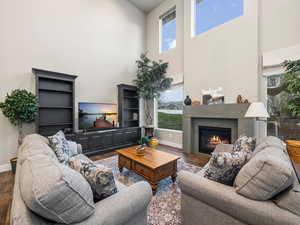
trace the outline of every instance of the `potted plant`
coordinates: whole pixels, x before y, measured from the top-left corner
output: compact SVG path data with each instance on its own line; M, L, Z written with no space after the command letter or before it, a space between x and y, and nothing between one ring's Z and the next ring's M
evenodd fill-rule
M34 121L36 117L38 110L38 104L37 97L29 91L25 90L16 89L11 92L11 94L7 94L5 101L0 103L0 108L3 113L9 120L13 125L18 127L18 147L22 142L23 135L22 131L22 127L23 123L30 123ZM10 159L13 173L15 173L16 163L16 158Z
M136 62L138 68L137 72L137 76L134 82L137 87L138 96L143 99L144 106L145 124L145 129L153 130L154 127L153 122L153 112L154 104L153 106L154 99L158 98L161 92L170 88L173 79L166 77L167 69L169 64L160 60L158 62L150 60L146 55L147 54L142 54ZM146 133L147 136L147 130Z

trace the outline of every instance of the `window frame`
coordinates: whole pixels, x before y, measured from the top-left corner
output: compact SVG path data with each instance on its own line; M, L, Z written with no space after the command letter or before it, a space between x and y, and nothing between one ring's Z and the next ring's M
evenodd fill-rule
M184 131L182 130L178 130L163 128L158 127L158 100L156 99L154 99L154 125L155 129L159 130L168 131L174 132L181 133ZM170 88L167 90L172 89L174 89L178 87L182 87L183 89L183 105L184 103L184 82L180 82L172 84ZM182 117L184 114L185 113L182 113Z
M176 5L175 5L164 13L159 17L159 54L171 51L177 47L177 12ZM171 14L175 12L176 26L175 30L176 34L175 40L176 42L176 46L167 50L163 50L163 21L166 17L171 15Z

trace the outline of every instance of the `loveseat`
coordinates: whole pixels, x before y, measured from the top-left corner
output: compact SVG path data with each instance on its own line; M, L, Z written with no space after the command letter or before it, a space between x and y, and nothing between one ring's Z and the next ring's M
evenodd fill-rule
M208 164L197 174L185 171L179 172L179 184L182 192L181 197L181 201L183 221L183 225L272 225L300 225L300 186L295 173L293 173L294 181L294 185L280 193L272 199L264 201L252 200L237 193L234 187L225 185L208 179L203 176L205 170L208 166ZM274 137L267 137L259 143L260 149L256 148L253 154L254 155L246 165L248 164L258 156L257 151L265 151L266 155L276 155L274 151L281 151L286 153L278 155L282 155L283 159L278 158L278 160L289 160L287 155L285 147L281 141ZM224 145L221 147L219 146L218 151L232 151L232 146Z
M149 184L145 182L139 182L129 187L123 185L117 181L115 181L119 192L99 202L94 205L95 209L93 214L84 220L73 224L76 225L147 225L147 208L152 197L152 192ZM43 160L48 160L56 156L48 145L48 140L45 138L36 134L25 137L22 144L19 149L18 156L18 163L16 172L12 206L11 211L11 225L55 225L60 223L52 222L34 213L28 208L23 199L23 193L30 193L34 190L21 190L21 180L26 182L27 177L31 177L30 174L24 174L23 168L27 161L35 157L39 157ZM78 155L74 156L86 160L90 160L82 154L80 145L77 146ZM23 189L30 189L26 185ZM47 187L48 183L44 183L46 189Z

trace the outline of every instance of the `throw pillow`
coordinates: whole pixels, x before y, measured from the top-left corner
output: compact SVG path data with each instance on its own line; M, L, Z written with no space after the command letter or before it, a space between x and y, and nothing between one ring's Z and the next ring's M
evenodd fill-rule
M251 159L240 171L236 178L235 182L236 192L248 198L255 200L265 201L270 199L287 188L292 185L293 181L293 169L291 164L284 152L276 147L269 147L259 152L251 158Z
M204 172L204 177L208 178L209 179L223 184L232 186L235 178L238 173L243 166L247 163L251 156L251 155L246 152L242 151L238 152L213 152L207 168Z
M41 154L30 157L23 163L19 178L21 195L27 207L37 214L51 221L61 224L72 224L81 222L94 213L95 209L91 187L81 174L62 164L52 159L45 155Z
M55 135L48 137L50 146L52 148L56 155L60 163L67 164L69 160L70 157L74 155L70 149L69 143L68 142L65 137L64 133L61 131L60 131L55 134Z
M97 165L92 162L76 159L75 157L71 157L69 161L69 166L75 170L81 173L88 182L90 185L92 189L94 197L94 201L96 202L108 197L116 193L117 191L116 185L114 179L113 174L111 169L103 166L101 165Z
M245 136L240 136L236 141L233 146L233 152L245 151L252 154L253 150L254 151L256 144L256 139L251 137Z

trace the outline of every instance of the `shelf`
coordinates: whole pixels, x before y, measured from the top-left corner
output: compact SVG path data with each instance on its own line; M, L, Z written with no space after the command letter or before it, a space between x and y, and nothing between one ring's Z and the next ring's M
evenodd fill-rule
M39 126L41 127L50 126L60 126L67 125L71 125L74 123L70 122L63 122L59 123L43 123L45 124L41 123Z
M39 106L40 109L73 109L73 107L58 106Z
M61 90L53 89L39 88L39 91L44 91L53 92L68 93L72 93L72 90Z

